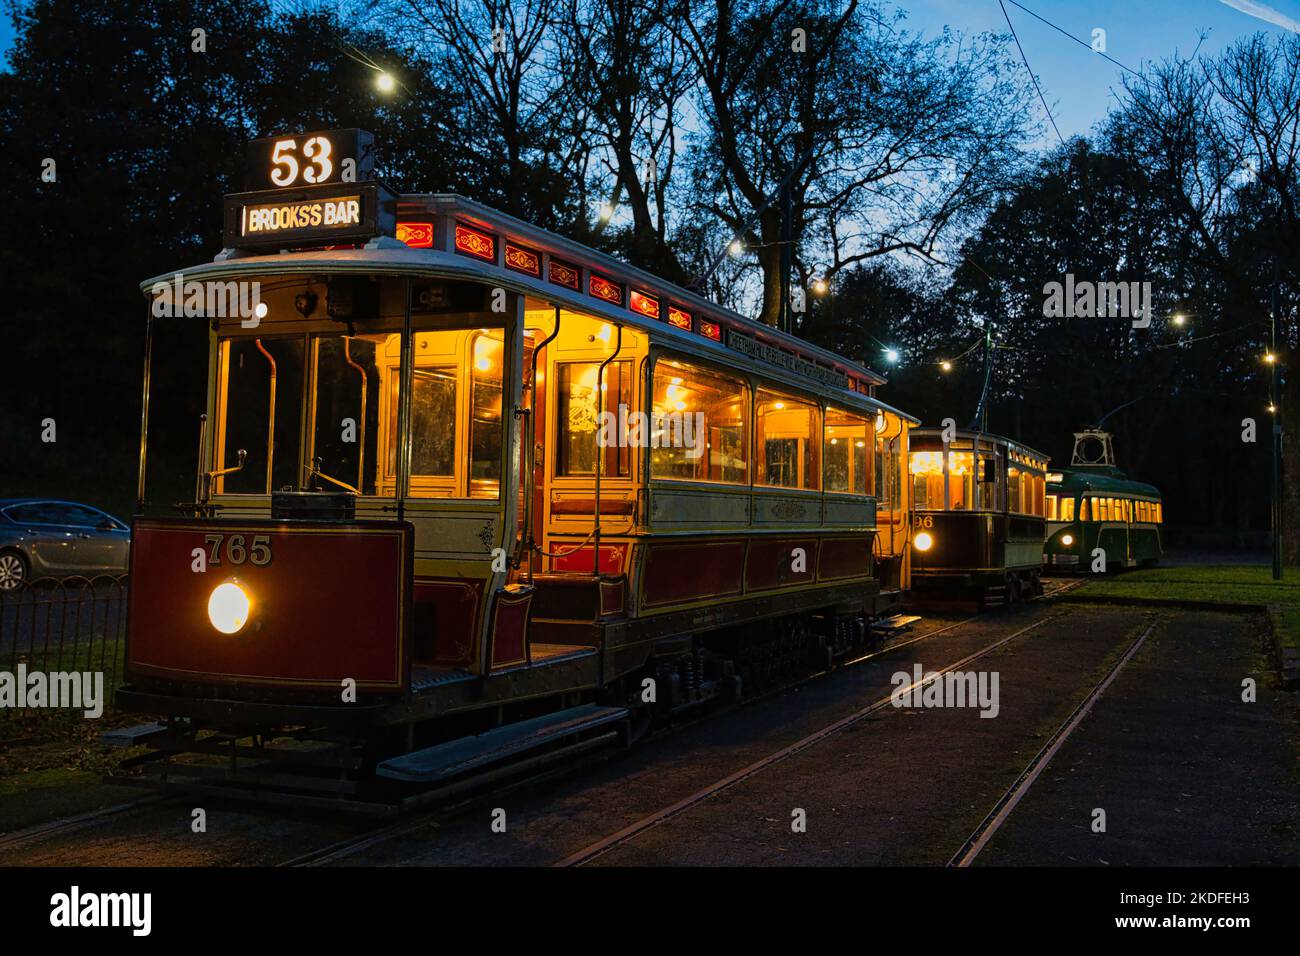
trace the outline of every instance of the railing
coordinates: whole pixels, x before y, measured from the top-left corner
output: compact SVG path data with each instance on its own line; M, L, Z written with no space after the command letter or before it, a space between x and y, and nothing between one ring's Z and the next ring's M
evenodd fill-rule
M0 671L9 671L16 688L21 667L24 674L103 673L104 707L108 706L122 676L127 614L127 577L103 575L94 577L44 578L35 580L21 590L0 591ZM0 706L0 720L32 710L14 705ZM68 708L61 712L80 717L82 711Z

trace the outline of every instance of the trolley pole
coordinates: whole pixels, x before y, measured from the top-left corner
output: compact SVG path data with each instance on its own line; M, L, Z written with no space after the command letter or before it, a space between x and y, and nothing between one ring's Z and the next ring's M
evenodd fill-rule
M1272 563L1272 579L1279 582L1283 576L1282 529L1281 471L1282 419L1280 403L1278 358L1276 332L1277 288L1277 267L1275 258L1270 311L1270 354L1274 358L1270 363L1270 405L1272 409L1272 492L1271 499Z
M791 176L788 175L782 185L780 191L781 214L780 261L780 283L781 305L779 313L778 327L789 334L793 333L793 312L791 300L791 272L793 268L793 250L792 195Z

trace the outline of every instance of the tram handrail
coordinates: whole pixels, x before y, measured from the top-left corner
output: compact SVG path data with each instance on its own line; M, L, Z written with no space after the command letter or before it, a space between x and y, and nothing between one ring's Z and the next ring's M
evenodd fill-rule
M560 334L561 308L558 304L554 308L554 330L535 347L532 354L531 375L529 381L529 412L526 425L528 439L525 484L524 517L522 541L529 558L528 583L533 584L535 572L532 556L535 550L545 556L544 550L538 548L533 532L533 513L536 490L536 449L537 367L539 354Z
M600 533L601 511L601 476L603 460L603 450L600 446L598 429L596 433L595 476L595 488L593 512L594 532L593 565L593 577L600 577ZM623 333L623 323L616 323L617 336L615 348L610 355L598 368L596 386L596 403L598 411L603 411L604 398L603 379L605 369L621 352Z
M366 445L366 419L368 384L368 376L364 368L351 358L350 351L351 336L343 336L345 362L358 371L361 377L361 389L358 454L358 475L357 486L359 490L364 484L364 453Z
M276 403L277 389L277 365L273 356L267 351L260 337L253 340L258 350L266 359L270 366L268 412L266 494L271 494L273 487L273 459Z

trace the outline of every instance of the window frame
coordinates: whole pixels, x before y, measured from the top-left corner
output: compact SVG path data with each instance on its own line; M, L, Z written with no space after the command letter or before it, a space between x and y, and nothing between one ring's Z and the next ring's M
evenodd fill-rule
M656 383L662 363L678 363L686 370L700 373L702 377L724 380L740 387L743 391L742 401L743 417L741 432L744 438L744 480L730 481L720 479L658 475L654 473L653 449L648 442L643 450L645 463L643 474L647 482L684 482L715 487L752 489L754 485L754 403L755 389L753 377L744 372L715 365L675 351L653 351L645 377L646 388L644 399L639 405L647 416L649 427L653 428Z
M822 479L821 443L824 438L824 404L819 398L791 391L781 391L760 379L759 384L751 389L751 464L750 475L752 488L780 492L795 492L823 494ZM804 484L791 485L773 484L758 481L760 474L766 470L766 449L762 449L760 464L759 420L758 405L761 391L773 396L777 401L784 400L808 407L815 411L818 420L809 427L810 436L808 446L816 456L810 469L806 460L798 464L805 475L810 471L816 476L816 486L807 488ZM811 434L817 435L816 441L812 439Z

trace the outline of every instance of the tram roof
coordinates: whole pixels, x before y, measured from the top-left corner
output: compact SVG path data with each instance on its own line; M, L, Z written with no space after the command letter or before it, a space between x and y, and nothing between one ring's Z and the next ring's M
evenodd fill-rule
M1062 481L1049 483L1049 487L1067 491L1090 491L1146 495L1157 499L1162 498L1159 489L1152 485L1131 479L1117 469L1108 467L1103 470L1081 469L1061 469Z
M1022 443L994 433L972 430L959 430L953 432L954 437L986 440L1015 449L1029 456L1042 460L1045 464L1050 462L1050 455ZM942 427L928 426L912 429L912 436L916 438L941 436L943 432Z
M282 274L369 273L490 281L515 291L546 298L568 308L655 333L685 347L701 357L748 369L761 368L766 377L806 390L832 395L848 403L889 411L916 425L919 419L855 388L829 384L750 357L696 331L686 331L663 321L535 276L454 251L454 226L462 223L491 233L502 247L510 240L622 284L629 294L634 288L661 298L665 316L670 302L770 346L870 387L887 383L877 372L825 349L713 303L699 295L590 248L454 194L406 194L398 202L398 226L422 216L440 219L445 226L434 247L418 248L391 237L378 237L360 247L308 249L262 254L226 249L211 262L150 277L139 284L146 295L158 284L170 284L179 274L186 281L228 280L238 276Z

